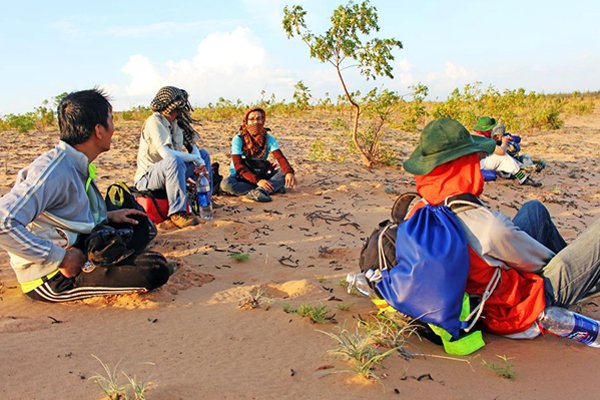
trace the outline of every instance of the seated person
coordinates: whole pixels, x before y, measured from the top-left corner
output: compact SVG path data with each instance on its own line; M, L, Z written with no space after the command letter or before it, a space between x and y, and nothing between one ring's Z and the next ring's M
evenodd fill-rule
M271 201L271 194L279 192L285 192L285 188L293 188L296 184L294 171L283 154L275 138L269 133L271 129L265 128L266 112L259 107L246 111L239 133L232 138L230 176L222 182L221 189L225 194L236 196L244 195L248 199L259 202L266 202ZM267 160L271 151L282 170L277 170L273 164Z
M464 231L469 247L469 270L466 293L479 296L490 294L484 305L481 322L488 331L514 338L532 338L541 333L536 321L546 306L570 307L589 295L600 278L600 221L595 222L568 246L560 235L547 210L539 201L531 201L524 204L513 220L498 212L481 205L472 204L454 209ZM424 129L418 146L404 165L405 170L415 175L416 189L426 202L433 205L441 204L449 197L467 193L479 197L483 191L484 183L480 167L480 154L491 154L495 149L495 143L480 136L471 135L458 121L444 118L432 121ZM500 279L494 288L489 285L498 274ZM426 203L421 201L417 206L422 206Z
M196 142L199 138L198 133L191 127L191 123L198 123L189 115L192 110L186 91L172 86L168 86L160 89L151 103L152 115L146 120L141 135L137 158L137 169L134 180L136 189L142 192L146 191L165 190L169 204L168 217L177 227L181 228L199 224L201 219L189 212L189 207L187 197L187 181L189 177L195 182L198 174L206 170L211 176L210 157L207 151L198 149Z
M543 185L534 180L520 168L523 166L507 152L511 141L511 137L507 135L502 135L499 139L494 153L489 155L481 161L481 169L486 170L493 170L508 177L515 177L521 185L530 185L536 187ZM472 128L476 134L490 139L493 130L497 123L496 119L486 116L478 118L477 124Z
M509 140L506 149L506 153L519 162L523 170L530 169L539 172L545 168L545 164L543 161L539 160L534 161L528 154L520 154L521 148L520 141L521 143L521 137L510 133L506 131L505 125L500 123L494 127L491 133L491 138L496 141L497 145L501 145L503 138L508 136Z
M147 241L140 245L135 254L113 254L113 258L123 261L110 267L93 265L87 258L85 238L101 225L109 224L120 228L142 226L145 213L134 209L121 209L109 211L93 179L95 171L92 161L100 154L109 150L114 129L112 107L102 91L94 89L70 93L60 103L57 110L60 140L57 146L39 157L20 172L13 188L0 199L0 247L9 253L11 265L24 292L32 299L53 302L62 302L96 296L148 291L167 283L170 272L166 259L158 253L144 251Z

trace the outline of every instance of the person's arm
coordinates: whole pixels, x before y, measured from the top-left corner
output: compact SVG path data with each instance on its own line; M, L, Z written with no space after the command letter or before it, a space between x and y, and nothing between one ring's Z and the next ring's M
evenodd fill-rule
M459 218L466 224L469 229L466 235L473 234L477 248L473 248L482 255L501 262L509 267L526 272L539 272L555 254L549 249L518 228L509 218L499 212L492 212L486 209L478 208L473 210L469 210L458 214Z
M56 204L68 201L63 193L69 193L70 189L68 183L62 181L44 168L38 171L31 167L27 177L17 183L10 192L0 198L0 247L32 264L40 265L43 271L47 274L59 268L65 257L67 250L35 235L26 228L39 214Z
M289 163L287 159L283 154L276 140L272 135L268 135L269 144L269 148L272 152L274 157L277 161L282 171L285 175L285 188L294 188L296 185L295 171L294 170Z
M248 169L244 163L242 159L243 149L243 140L239 134L234 136L232 140L231 153L232 160L236 174L237 174L247 181L253 184L257 184L259 180L258 176Z
M164 159L170 156L173 157L177 156L181 158L184 162L193 162L198 165L204 166L204 160L200 157L199 151L197 154L180 151L175 150L163 144L158 144L156 147L158 154Z
M283 173L287 175L288 174L295 174L294 170L289 163L286 157L285 157L280 149L278 149L272 152L274 157L277 161Z
M501 141L501 145L497 145L494 154L499 155L503 155L507 154L507 151L510 140L510 136L506 135L507 136L502 136Z
M199 154L194 154L181 151L173 148L173 142L171 137L171 133L168 128L157 120L151 120L153 121L148 121L144 127L145 134L147 138L152 144L162 159L177 156L186 162L193 162L199 165L204 165L204 162Z

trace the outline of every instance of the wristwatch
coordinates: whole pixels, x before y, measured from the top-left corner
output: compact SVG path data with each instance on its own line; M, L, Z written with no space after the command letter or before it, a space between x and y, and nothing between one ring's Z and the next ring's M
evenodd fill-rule
M82 271L86 273L88 273L92 272L95 268L95 266L91 261L87 260L82 267Z

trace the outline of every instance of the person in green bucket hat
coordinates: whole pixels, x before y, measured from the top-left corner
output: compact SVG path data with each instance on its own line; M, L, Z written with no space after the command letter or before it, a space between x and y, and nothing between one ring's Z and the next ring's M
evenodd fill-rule
M497 125L497 121L493 118L488 116L483 116L478 119L478 120L476 124L473 128L474 131L483 132L491 132L493 128ZM490 136L488 135L484 135L489 138Z
M508 178L514 178L518 181L520 185L527 185L537 187L542 186L541 182L536 181L528 174L522 170L522 164L508 153L508 148L510 140L510 136L501 136L501 139L496 144L495 151L485 158L481 160L481 169L485 171L490 171L493 175L492 179L495 179L495 174L498 173L502 176ZM494 137L493 130L495 134L497 128L505 128L502 124L498 125L496 119L488 116L483 116L478 118L477 122L473 128L474 133L479 136L490 138Z
M453 119L442 118L431 122L423 129L418 146L403 164L405 170L414 175L417 191L422 198L409 214L409 219L416 209L428 204L435 205L444 204L447 199L460 195L478 198L452 208L462 227L469 247L469 271L465 290L472 298L485 298L479 323L485 331L517 339L533 338L540 334L538 320L547 306L571 307L592 293L600 278L600 221L596 221L568 246L557 229L548 211L542 203L536 200L526 202L512 220L497 211L491 210L477 200L485 188L480 166L480 156L494 152L495 142L484 137L469 134L465 127Z
M472 135L456 120L446 118L442 118L430 122L423 130L419 144L410 157L404 164L404 168L408 171L416 175L426 175L434 168L444 163L455 159L461 156L474 153L484 153L487 155L494 152L496 145L493 140L480 136Z

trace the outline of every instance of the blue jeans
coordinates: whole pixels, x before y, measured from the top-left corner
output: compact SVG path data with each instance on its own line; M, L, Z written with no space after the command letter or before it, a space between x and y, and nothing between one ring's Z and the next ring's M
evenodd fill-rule
M246 194L258 186L249 182L237 175L231 175L222 181L221 186L221 190L228 195L237 196L241 196ZM272 177L268 179L273 188L273 193L282 192L285 187L285 174L278 170Z
M135 184L136 189L142 191L165 190L169 205L168 216L172 215L176 213L188 210L187 197L187 178L191 178L195 179L194 171L195 167L193 163L189 162L184 162L182 158L178 156L168 157L154 164ZM210 155L206 150L200 149L200 155L204 161L209 174L212 190L212 176Z
M516 225L544 245L557 253L541 271L544 281L546 300L548 305L554 305L568 308L587 296L600 279L600 220L596 221L585 231L570 244L567 247L565 242L554 225L546 208L538 201L530 201L525 204L512 221Z
M513 219L513 223L530 236L554 252L557 253L566 247L566 243L555 226L547 209L542 203L536 200L532 200L525 203L521 208Z

